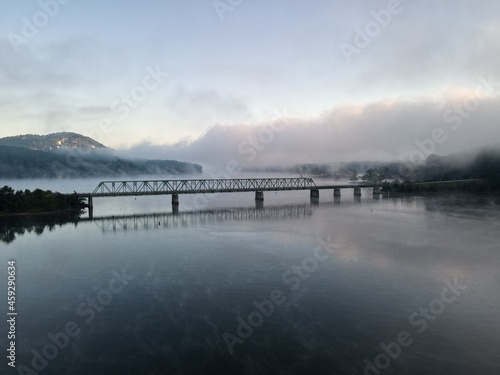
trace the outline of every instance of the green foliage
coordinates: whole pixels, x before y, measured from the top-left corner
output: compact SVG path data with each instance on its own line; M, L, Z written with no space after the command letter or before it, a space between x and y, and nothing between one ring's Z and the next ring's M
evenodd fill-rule
M20 190L16 191L5 185L0 191L0 215L25 214L48 213L54 213L75 210L81 210L83 206L82 199L76 194L64 194L53 192L49 190L45 191L38 189L31 191L27 190L23 191Z

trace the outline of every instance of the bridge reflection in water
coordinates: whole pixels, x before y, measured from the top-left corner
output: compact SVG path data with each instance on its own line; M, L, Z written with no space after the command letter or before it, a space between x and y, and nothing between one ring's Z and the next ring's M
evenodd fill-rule
M86 219L80 221L91 221L100 228L102 232L134 230L141 230L182 227L204 225L204 224L225 221L248 221L271 220L278 220L298 218L312 215L311 205L292 205L288 206L284 206L261 208L244 208L222 209L165 213L157 213L117 216L97 217Z

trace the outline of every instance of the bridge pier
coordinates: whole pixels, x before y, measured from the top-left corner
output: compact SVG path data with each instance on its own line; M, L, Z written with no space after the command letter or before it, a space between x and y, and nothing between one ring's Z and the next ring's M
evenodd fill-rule
M89 219L92 220L93 218L93 200L92 196L88 196L87 199L87 204Z
M258 201L264 201L264 192L262 191L256 191L255 194L255 200Z
M319 202L319 189L311 189L310 192L310 199L312 204L318 204Z
M341 189L339 188L335 188L333 193L334 195L334 197L341 197Z
M380 195L381 191L381 188L379 187L373 187L373 195Z
M92 196L88 196L87 200L87 204L89 217L91 220L93 217L93 200Z
M357 187L355 188L354 189L354 194L355 198L356 196L360 197L361 195L361 188Z
M178 206L179 204L179 199L178 194L172 194L172 205L174 206Z

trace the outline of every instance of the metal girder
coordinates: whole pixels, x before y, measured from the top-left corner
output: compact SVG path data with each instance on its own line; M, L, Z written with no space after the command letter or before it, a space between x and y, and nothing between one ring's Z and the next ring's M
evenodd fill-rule
M254 179L210 179L188 180L166 180L106 181L100 182L96 189L89 195L98 197L111 196L142 195L179 194L194 194L205 193L228 192L265 191L292 190L303 190L316 187L312 178L256 178Z

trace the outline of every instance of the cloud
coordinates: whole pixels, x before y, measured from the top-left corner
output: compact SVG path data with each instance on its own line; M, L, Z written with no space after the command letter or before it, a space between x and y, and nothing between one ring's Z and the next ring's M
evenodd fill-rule
M471 103L475 102L468 91L457 90L440 100L430 99L379 101L363 105L342 105L313 118L288 117L284 120L277 118L270 121L252 124L214 125L197 139L187 139L172 145L139 144L127 151L129 155L140 155L144 157L170 158L195 162L205 165L224 166L229 160L236 160L240 165L254 167L284 165L292 165L298 163L329 162L355 160L396 160L402 155L406 156L428 139L432 139L437 128L444 134L438 143L434 142L432 153L446 154L484 145L500 138L500 128L496 123L500 113L500 96L489 96L477 101L478 108L470 112L464 105L469 98ZM455 117L462 113L464 117ZM461 124L457 128L458 118ZM272 127L279 131L271 131Z
M194 126L201 126L205 127L209 124L213 124L228 119L233 122L252 120L252 116L249 108L244 98L228 94L222 94L213 89L202 88L194 89L187 89L184 85L179 85L171 91L166 100L166 104L170 114L176 122L184 122L188 119L189 123Z

